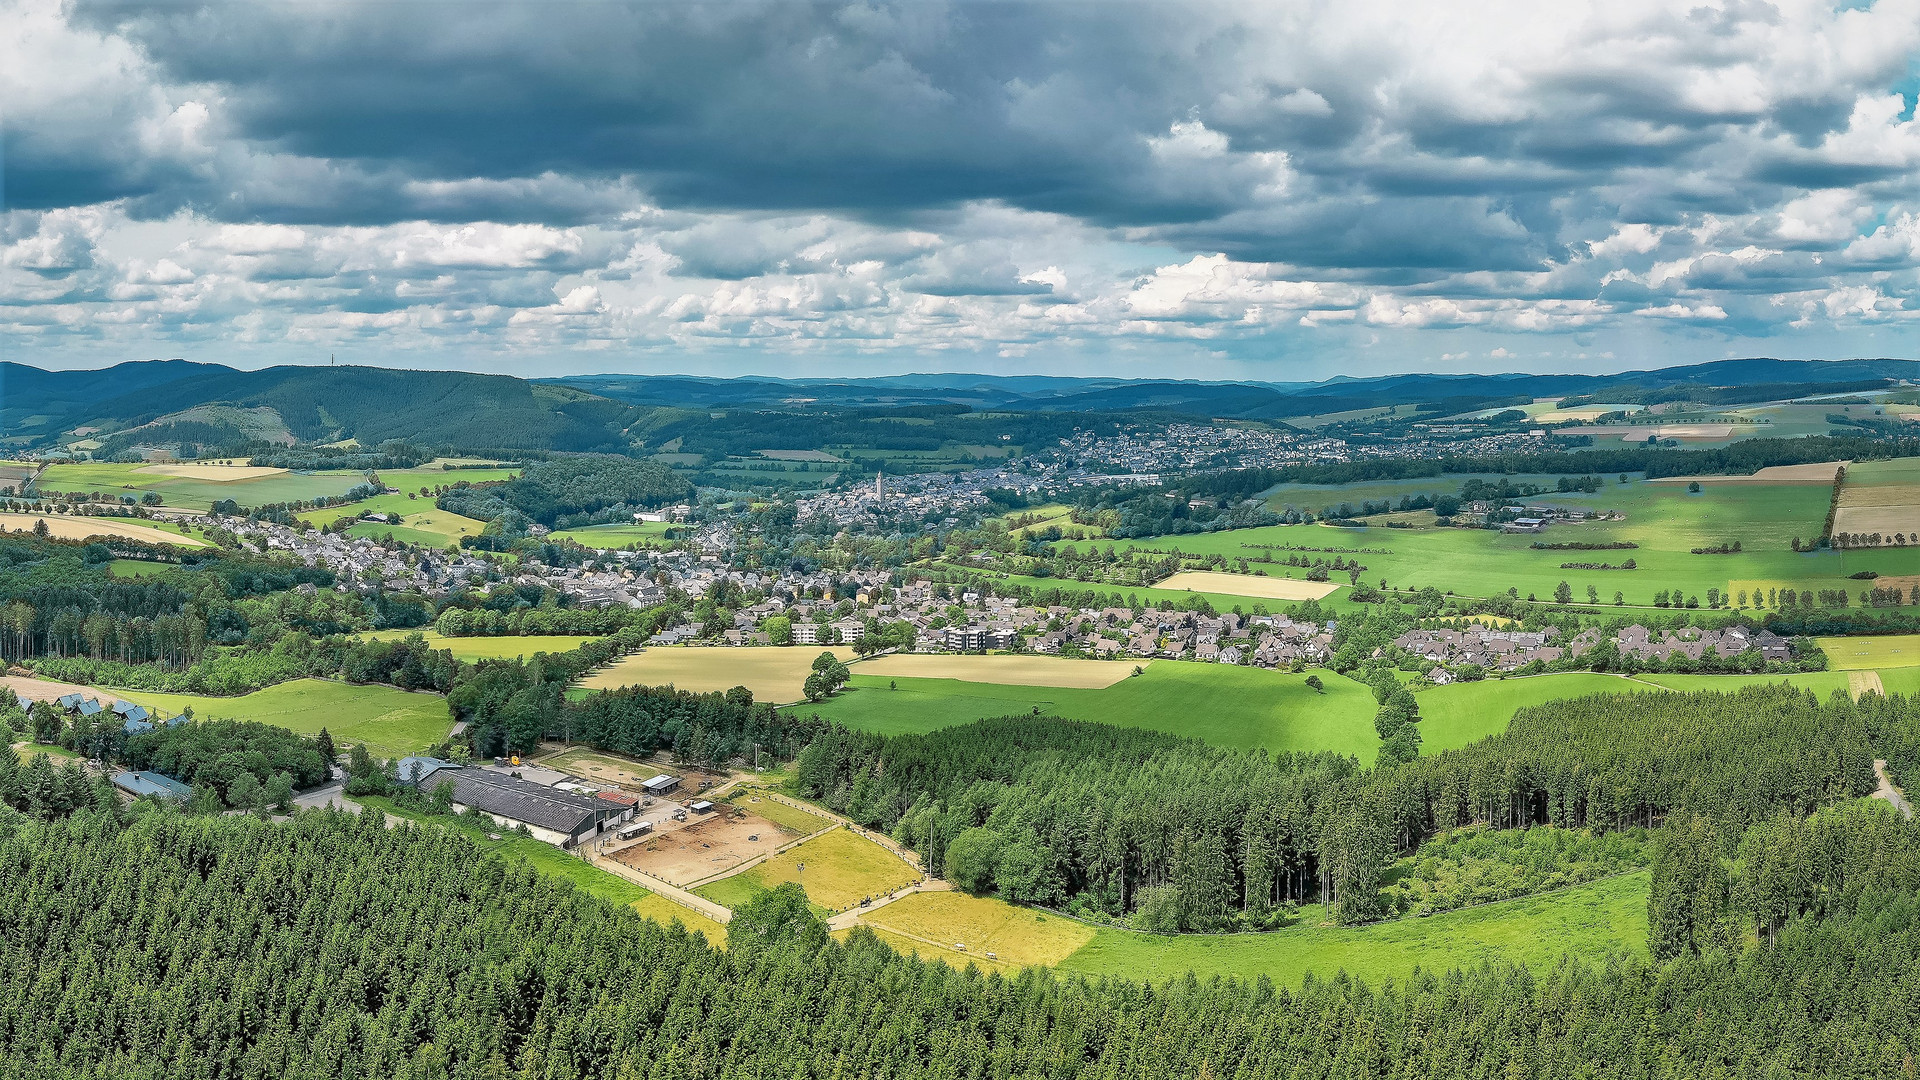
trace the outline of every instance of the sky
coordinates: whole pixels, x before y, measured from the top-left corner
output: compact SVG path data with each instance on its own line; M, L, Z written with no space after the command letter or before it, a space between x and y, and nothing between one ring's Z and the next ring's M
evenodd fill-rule
M240 366L344 362L549 375L613 371L808 376L940 371L1288 380L1407 371L1609 371L1741 357L1920 356L1920 2L1445 0L1240 3L664 3L536 2L223 3L0 1L0 358L53 368L173 356Z

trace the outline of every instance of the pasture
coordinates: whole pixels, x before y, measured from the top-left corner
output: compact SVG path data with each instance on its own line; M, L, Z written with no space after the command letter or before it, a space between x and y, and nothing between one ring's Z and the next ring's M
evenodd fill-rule
M117 579L127 580L160 575L173 568L172 564L132 559L113 559L106 564L107 572Z
M1094 927L1054 913L1018 907L994 898L976 897L956 890L913 893L861 916L861 920L898 951L965 967L971 963L987 970L1015 971L1028 966L1056 966L1096 938ZM965 945L964 952L953 946Z
M1793 552L1793 538L1809 541L1821 532L1831 488L1811 483L1709 485L1696 495L1679 485L1609 482L1596 493L1542 494L1524 501L1583 510L1620 512L1624 520L1553 525L1537 536L1468 528L1354 529L1293 525L1116 542L1115 549L1140 547L1238 559L1270 555L1283 562L1293 549L1310 548L1316 557L1356 557L1364 567L1363 580L1402 589L1435 588L1470 596L1487 596L1513 588L1523 597L1550 598L1559 582L1567 580L1578 598L1592 585L1608 607L1617 591L1628 605L1650 605L1655 593L1677 589L1706 603L1707 588L1738 591L1740 582L1778 582L1801 590L1843 589L1856 594L1861 584L1847 575L1866 569L1888 576L1920 573L1920 546L1849 551ZM1633 543L1636 548L1601 552L1535 548L1534 543ZM1630 557L1637 563L1634 570L1584 570L1562 567L1562 563L1621 562ZM1693 555L1690 550L1737 541L1744 549L1731 555ZM1426 480L1427 491L1456 490L1457 477ZM1070 583L1021 578L1035 587L1072 587ZM1111 593L1116 587L1086 586Z
M423 637L431 649L450 651L456 659L471 662L484 659L529 658L537 653L559 653L572 651L595 637L578 635L539 635L471 637L447 637L430 630L410 629L391 629L360 632L357 637L378 640L400 640L416 634Z
M860 675L895 678L952 679L981 683L1090 689L1106 688L1130 676L1137 665L1151 667L1153 661L1112 661L1082 660L1030 654L966 655L918 654L890 654L856 662L851 670Z
M726 930L725 925L656 893L648 892L644 897L630 905L634 910L647 919L665 925L680 924L688 931L699 934L715 947L724 947L726 943Z
M192 547L208 546L202 541L132 519L85 517L50 514L0 513L0 531L15 532L33 532L38 522L45 521L50 537L62 539L83 539L93 536L114 536L148 543Z
M816 907L832 913L856 906L863 898L878 897L921 880L921 874L893 852L851 830L842 827L828 832L739 873L695 888L695 893L729 908L735 908L767 890L789 881L798 882Z
M997 716L1039 714L1168 732L1231 748L1279 751L1332 751L1372 762L1379 744L1371 721L1376 707L1371 691L1357 682L1326 671L1317 672L1326 689L1318 694L1304 683L1307 676L1249 667L1161 660L1150 665L1143 674L1102 689L1026 686L945 679L890 678L856 673L849 688L829 700L804 708L849 727L888 735L925 732Z
M741 648L702 646L648 647L585 675L576 686L586 689L609 689L632 685L669 686L693 692L723 691L745 685L759 702L786 703L802 699L802 686L815 658L822 652L833 652L844 661L853 658L853 650L845 647L806 646Z
M281 726L305 735L316 735L324 726L341 749L358 742L376 756L396 757L419 752L447 738L453 723L446 699L436 694L407 692L387 685L358 685L306 677L243 695L230 697L115 690L117 695L173 716L191 707L197 719L235 719Z
M586 547L598 549L622 549L636 546L641 548L669 546L671 542L666 539L665 533L675 525L668 522L639 522L630 524L609 524L552 532L550 538L570 540Z
M1845 670L1920 666L1920 635L1883 635L1816 639L1816 643L1827 656L1831 668Z
M820 814L774 798L762 789L758 790L749 788L730 795L726 802L772 822L782 830L794 836L802 836L816 832L833 824L833 820Z
M1189 571L1174 574L1156 584L1157 589L1172 591L1191 591L1225 593L1255 598L1289 601L1319 600L1336 591L1338 586L1328 582L1316 582L1276 576L1261 576L1204 571Z
M1456 683L1419 691L1415 697L1422 717L1419 725L1423 755L1458 748L1505 730L1515 711L1554 700L1594 695L1658 691L1658 687L1616 675L1585 672L1566 672L1519 678Z
M1202 980L1216 975L1252 979L1264 975L1283 985L1297 985L1310 973L1323 980L1339 972L1376 984L1408 977L1415 969L1437 973L1487 963L1515 963L1545 971L1566 955L1597 965L1616 954L1645 955L1649 874L1639 871L1564 890L1448 912L1428 918L1405 918L1355 927L1306 925L1264 934L1159 936L1101 927L1091 941L1056 966L1063 972L1156 981L1184 978L1189 971ZM1303 909L1309 920L1317 916L1317 906Z

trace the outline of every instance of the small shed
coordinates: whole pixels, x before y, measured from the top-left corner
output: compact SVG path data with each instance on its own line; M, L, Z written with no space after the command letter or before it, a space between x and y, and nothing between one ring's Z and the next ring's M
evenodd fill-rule
M680 779L670 775L660 774L646 781L641 785L646 794L656 796L669 794L679 789Z
M688 808L694 812L703 814L711 812L714 808L714 804L708 800L697 800L688 804Z

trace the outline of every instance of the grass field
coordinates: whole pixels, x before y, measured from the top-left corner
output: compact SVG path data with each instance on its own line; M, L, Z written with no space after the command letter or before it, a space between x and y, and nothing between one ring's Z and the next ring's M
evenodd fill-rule
M1505 730L1515 711L1549 701L1602 693L1656 692L1658 688L1613 675L1579 672L1568 672L1521 678L1458 683L1420 691L1415 697L1422 717L1419 727L1422 738L1421 753L1428 754L1464 746L1487 736Z
M1315 582L1274 575L1264 576L1203 571L1189 571L1175 574L1159 582L1155 587L1160 590L1222 593L1253 598L1289 601L1319 600L1336 591L1339 586L1326 582Z
M863 916L861 920L897 950L965 967L969 962L989 970L1013 971L1028 966L1056 966L1095 939L1095 928L1059 915L1013 906L997 899L971 896L962 891L914 893ZM953 948L964 944L965 952Z
M731 909L737 907L763 892L787 881L799 882L816 908L835 913L858 904L861 899L883 895L921 879L919 873L887 849L845 828L831 831L738 874L696 888L695 893Z
M665 539L665 532L675 526L671 522L640 522L629 524L611 524L553 532L551 538L571 540L589 548L604 549L623 549L630 546L649 547L667 547L671 543Z
M630 685L673 685L679 689L697 692L725 691L735 686L747 686L757 700L783 704L801 699L801 688L814 660L821 652L832 651L844 661L853 657L851 648L814 646L742 648L691 646L649 647L586 675L578 685L587 689L607 689Z
M726 928L724 924L649 891L644 898L635 902L631 906L644 917L664 925L678 922L688 930L702 935L711 944L717 947L724 947L726 943Z
M1616 953L1645 954L1648 874L1636 872L1553 893L1500 902L1424 918L1407 918L1359 927L1303 926L1266 934L1157 936L1106 928L1097 929L1093 940L1058 965L1059 971L1155 981L1182 977L1191 969L1201 980L1216 975L1253 979L1263 974L1284 985L1296 985L1310 972L1323 980L1341 971L1373 983L1406 977L1416 969L1438 972L1490 962L1516 962L1539 970L1550 967L1566 953L1595 964Z
M349 528L348 535L380 541L390 535L399 542L432 547L456 546L462 535L478 536L484 529L486 523L436 508L431 497L409 497L404 494L387 494L340 506L320 509L301 515L299 521L313 527L324 527L343 517L350 518L369 513L379 513L400 516L400 523L359 522Z
M1071 659L1041 655L970 655L892 654L857 663L851 670L864 675L893 678L957 679L972 682L1051 687L1104 688L1127 678L1140 662L1149 668L1153 661L1104 661Z
M1306 676L1247 667L1161 660L1148 667L1144 674L1103 689L1053 688L970 682L952 679L901 679L855 674L850 688L828 701L807 708L846 726L888 734L929 731L989 717L1032 713L1035 708L1048 715L1169 732L1232 748L1290 751L1330 750L1372 762L1379 743L1371 722L1376 706L1369 688L1332 672L1319 672L1326 690L1318 694L1304 683Z
M430 630L393 629L362 632L355 636L380 640L400 640L414 634L422 635L431 649L451 651L456 659L467 661L506 658L526 658L538 653L553 653L570 652L588 641L595 640L594 636L558 635L496 636L480 637L446 637Z
M797 836L809 835L833 824L832 819L774 799L754 789L746 789L729 796L727 802L774 823L778 827Z
M1920 666L1920 635L1886 635L1857 637L1819 638L1815 641L1828 658L1830 667L1837 669L1858 669Z
M1706 690L1730 692L1749 685L1775 685L1783 682L1798 688L1808 690L1823 699L1836 690L1850 690L1849 672L1842 670L1765 675L1722 675L1646 674L1635 676L1637 680L1680 691L1691 692Z
M384 796L355 796L354 801L419 824L425 828L444 828L473 840L481 848L527 864L540 873L568 880L584 891L613 903L639 905L655 897L647 890L550 844L501 829L490 822L483 826L459 817L436 815L400 808ZM693 930L694 913L687 912L683 921ZM653 917L650 910L643 910L643 914ZM671 904L678 911L686 911Z
M40 521L45 521L50 536L63 539L81 539L96 535L118 536L150 543L192 547L207 546L204 541L129 519L67 516L54 514L0 513L0 531L32 532Z
M324 727L343 751L349 744L364 743L375 756L395 757L415 753L446 739L453 723L445 698L433 694L412 693L384 685L356 685L320 679L298 679L232 698L136 691L114 691L119 696L173 715L191 707L197 719L221 718L263 722L312 736Z
M1793 537L1809 540L1819 534L1831 494L1825 486L1801 483L1708 485L1700 494L1688 494L1684 485L1606 483L1598 492L1530 496L1526 502L1625 514L1625 520L1554 526L1537 536L1458 528L1350 529L1297 525L1143 539L1114 544L1237 558L1260 555L1262 545L1275 545L1274 555L1284 559L1287 545L1353 552L1366 568L1363 579L1403 588L1433 587L1472 596L1485 596L1510 589L1548 599L1560 581L1567 581L1580 597L1591 584L1608 604L1618 590L1631 605L1650 604L1656 592L1677 589L1706 603L1706 589L1737 589L1735 582L1775 582L1799 588L1860 590L1848 575L1867 569L1890 575L1920 573L1920 546L1799 553L1790 550ZM1533 542L1631 542L1638 548L1605 554L1633 558L1639 567L1629 572L1561 569L1564 562L1624 561L1576 551L1533 549ZM1692 555L1691 548L1713 546L1739 539L1744 551L1729 555ZM1423 490L1457 490L1459 477L1425 480ZM1058 581L1019 579L1040 588L1074 586ZM1332 492L1323 490L1300 503L1328 502ZM1369 485L1354 485L1354 502ZM1297 501L1282 493L1269 502ZM1112 593L1114 587L1088 586Z
M115 578L125 580L159 575L175 567L170 564L131 559L113 559L107 563L107 571Z
M339 496L365 480L365 473L349 470L306 473L275 472L248 479L224 480L169 475L142 464L79 463L49 466L40 477L39 486L46 490L99 492L111 496L129 494L137 497L149 491L158 493L166 506L208 510L216 500L231 499L245 506L308 500L321 496ZM450 476L435 469L435 476Z

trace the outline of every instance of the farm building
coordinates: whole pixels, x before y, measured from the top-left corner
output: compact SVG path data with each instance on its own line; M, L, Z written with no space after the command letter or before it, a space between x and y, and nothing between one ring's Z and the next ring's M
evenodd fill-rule
M592 796L564 792L489 770L455 768L444 773L454 786L453 808L457 810L478 810L506 828L525 827L535 838L568 849L631 817L634 808Z
M678 790L680 783L679 778L664 774L660 774L646 781L641 786L646 794L652 796L663 796Z
M710 800L698 800L688 804L688 808L695 813L703 814L711 812L715 806Z
M463 768L459 764L431 757L421 756L409 756L401 759L397 766L395 775L398 782L406 786L418 787L429 790L440 781L449 778L445 775L435 776L449 770L457 770Z
M184 801L192 796L191 789L178 781L160 774L148 771L134 772L122 771L114 775L111 781L116 788L137 798L143 796L153 796L164 799Z

